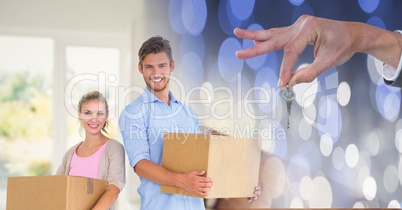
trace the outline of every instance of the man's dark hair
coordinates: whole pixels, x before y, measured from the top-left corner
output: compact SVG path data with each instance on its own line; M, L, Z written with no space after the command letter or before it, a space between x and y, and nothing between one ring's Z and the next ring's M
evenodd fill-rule
M169 59L170 63L172 62L172 50L170 44L170 42L166 39L160 36L155 36L148 39L148 40L143 43L138 53L139 58L139 62L142 66L143 59L144 59L146 55L151 54L149 53L156 54L162 52L166 53Z

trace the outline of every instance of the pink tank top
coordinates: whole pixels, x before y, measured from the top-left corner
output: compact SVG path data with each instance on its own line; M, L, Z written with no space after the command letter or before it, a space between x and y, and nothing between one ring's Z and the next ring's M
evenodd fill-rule
M93 154L91 156L85 157L79 157L77 154L75 149L70 165L70 168L69 175L75 176L79 176L91 178L98 178L98 174L101 156L108 142L107 142Z

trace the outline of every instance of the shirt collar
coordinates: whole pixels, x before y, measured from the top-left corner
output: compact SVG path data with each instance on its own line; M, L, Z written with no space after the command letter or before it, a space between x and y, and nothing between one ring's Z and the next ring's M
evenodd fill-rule
M146 103L157 102L155 101L163 102L157 98L148 88L145 88L144 93L142 95L143 101ZM171 91L169 91L169 95L170 101L171 102L179 104L180 103L174 96Z

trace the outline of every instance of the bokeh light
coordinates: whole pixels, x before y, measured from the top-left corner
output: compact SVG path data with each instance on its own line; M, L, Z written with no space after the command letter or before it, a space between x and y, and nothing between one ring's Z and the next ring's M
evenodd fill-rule
M310 166L310 169L313 174L318 173L320 170L322 161L322 157L320 151L320 150L316 144L312 141L305 141L304 143L303 141L299 148L299 154L303 156L307 161Z
M287 159L287 153L288 141L287 141L285 129L283 127L281 123L275 121L271 123L272 134L274 143L275 145L274 152L273 150L272 154L283 159Z
M402 156L399 157L398 169L398 173L399 181L400 185L402 185Z
M377 185L376 180L372 177L370 176L365 179L363 183L363 191L364 197L368 200L373 200L375 198L377 191Z
M194 36L186 34L181 37L180 46L180 53L181 57L184 57L184 55L191 52L197 54L201 61L204 60L205 52L205 43L202 35Z
M309 124L305 118L301 118L299 124L298 128L300 137L304 140L309 140L311 138L312 132L312 128L311 124Z
M338 103L334 101L333 96L325 96L321 98L320 99L320 106L318 111L317 122L317 128L321 137L323 134L330 135L332 139L333 139L335 143L338 139L342 130L342 118L341 113L339 109Z
M277 106L277 102L280 98L279 97L279 90L276 85L276 83L278 79L278 77L272 69L267 67L263 67L257 74L255 78L254 85L257 88L255 92L254 91L256 100L265 101L265 103L259 103L258 106L263 113L271 113L277 110L275 110Z
M379 4L379 0L358 0L359 4L363 11L368 12L366 13L371 13L375 10L376 10Z
M275 157L269 157L271 158L267 159L262 169L265 175L266 176L263 176L262 184L263 182L262 189L267 189L269 193L271 198L277 198L282 194L285 189L287 179L286 181L287 174L286 174L284 166L282 162L279 158Z
M297 6L301 5L304 1L305 0L289 0L290 3L296 6Z
M371 80L375 85L381 78L382 80L382 72L383 62L382 62L370 55L368 55L367 58L367 69Z
M334 168L338 169L336 170L340 170L344 167L345 163L345 154L344 150L340 147L336 147L333 152L332 155L332 161Z
M387 191L387 192L391 193L395 192L395 191L398 187L399 180L398 179L398 173L397 168L393 165L388 165L384 172L383 181L384 186Z
M356 189L355 193L354 193L356 197L363 197L363 189L365 179L371 176L370 169L370 168L366 166L361 166L359 170L357 176L357 182L355 183L356 185Z
M254 8L255 2L255 0L229 0L230 7L235 17L240 20L244 20L248 18L251 15Z
M226 82L231 83L236 82L238 77L241 72L242 72L243 68L244 61L239 59L234 55L236 51L241 49L241 46L238 40L234 38L227 38L222 44L219 51L218 59L219 71L222 77Z
M318 89L319 87L318 80L316 79L310 83L301 83L296 85L293 89L294 92L295 90L296 96L295 101L301 106L305 107L311 105L314 101L317 95ZM309 64L301 64L298 69L300 69L304 67Z
M302 178L300 182L300 193L301 197L305 200L310 200L313 194L314 188L313 180L308 176L306 176Z
M333 198L332 188L330 183L329 182L326 177L320 176L313 179L313 183L314 187L313 193L310 199L308 200L309 208L329 208L332 206Z
M402 119L399 119L396 124L395 129L396 133L395 134L395 146L399 152L400 153L402 153Z
M348 145L345 151L345 156L346 164L350 167L352 168L356 166L359 160L359 152L357 146L355 144L352 144Z
M214 98L214 88L211 82L205 82L201 85L200 89L203 90L199 92L200 94L199 98L202 105L203 104L205 106L210 107Z
M316 121L317 115L316 106L313 104L312 104L308 106L303 106L302 109L303 118L311 125L317 126L316 125Z
M303 200L301 198L297 197L296 197L292 199L290 203L290 206L288 207L293 208L302 208L304 207L303 202Z
M294 155L289 161L287 165L287 171L288 177L290 182L299 182L302 178L307 176L308 178L311 174L311 171L309 162L308 161L304 156L300 155Z
M323 156L327 157L331 154L333 147L333 142L332 138L328 135L325 134L321 136L320 143L320 150Z
M401 204L396 200L391 200L388 205L387 208L401 208Z
M192 88L196 88L201 86L203 82L204 79L203 74L204 70L202 61L198 55L193 52L190 52L185 54L181 60L180 67L180 78L186 78L185 80L181 80L181 82L183 82L186 89L185 93L188 93Z
M400 89L395 87L391 87L387 85L385 85L383 79L380 79L377 86L376 93L376 102L378 110L382 116L386 119L390 121L395 121L396 119L399 115L401 103L401 94Z
M230 7L229 0L221 0L223 1L219 1L219 9L218 14L220 26L221 28L224 33L230 36L233 36L233 32L234 28L242 26L241 25L242 21L236 18L233 13L232 9Z
M185 28L188 33L195 36L200 34L203 30L205 26L207 18L207 11L206 4L205 0L183 0L182 9L181 11L182 21Z
M176 33L181 34L185 34L186 32L186 28L185 28L181 14L181 10L183 2L183 0L170 0L169 5L168 12L169 10L169 18L170 24L172 28Z
M381 28L385 29L385 25L381 18L374 16L372 17L370 17L367 21L366 23L370 25L371 25Z
M349 103L351 96L351 92L349 84L346 82L341 82L339 85L337 94L337 98L338 102L341 106L345 106Z
M260 69L264 64L266 59L267 59L267 54L264 54L253 58L247 59L245 60L247 65L255 71ZM243 42L243 49L245 49L251 47L255 45L253 41L253 40L244 39ZM264 28L258 24L252 24L246 29L251 30L260 30Z
M384 138L382 134L382 131L377 129L375 129L367 133L367 139L371 140L369 141L363 142L362 146L361 148L365 150L369 155L373 156L377 155L382 147L383 141L382 139Z

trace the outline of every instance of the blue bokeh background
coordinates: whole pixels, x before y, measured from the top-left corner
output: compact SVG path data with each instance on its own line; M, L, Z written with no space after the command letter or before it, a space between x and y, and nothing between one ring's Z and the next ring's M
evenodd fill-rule
M165 8L158 14L160 19L165 19L170 29L157 32L172 41L177 68L175 73L188 92L192 88L203 87L211 91L212 102L201 104L191 104L199 114L216 112L218 117L233 112L224 119L211 117L202 119L200 123L206 127L230 130L232 135L236 135L236 128L244 128L248 126L268 131L267 135L261 135L263 152L261 164L260 182L263 190L259 200L254 203L253 207L400 207L402 200L402 151L401 90L384 85L381 75L381 65L370 56L358 53L349 61L322 74L313 83L294 86L294 90L298 96L292 106L292 114L290 120L291 128L287 130L285 104L279 98L281 90L276 87L283 53L281 50L247 60L241 60L234 56L235 51L254 45L251 41L239 39L232 34L235 27L251 29L265 29L292 25L301 14L308 14L338 20L363 22L389 30L402 29L402 1L394 0L383 1L375 0L330 0L326 1L308 0L228 0L215 1L195 0L170 0ZM296 64L297 68L313 61L313 46L308 46ZM247 98L259 102L249 107L244 105ZM236 106L225 104L215 105L225 99Z

